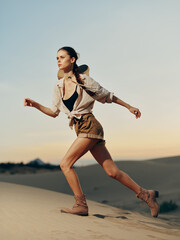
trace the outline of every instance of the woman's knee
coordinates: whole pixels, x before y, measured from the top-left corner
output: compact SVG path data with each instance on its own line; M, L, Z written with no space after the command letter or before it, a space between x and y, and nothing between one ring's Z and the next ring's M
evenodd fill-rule
M68 172L71 168L71 166L67 163L66 159L62 159L64 160L61 160L60 165L60 167L63 172L64 173Z
M116 179L120 177L120 175L121 175L119 170L115 168L109 168L111 169L106 169L106 172L109 177Z

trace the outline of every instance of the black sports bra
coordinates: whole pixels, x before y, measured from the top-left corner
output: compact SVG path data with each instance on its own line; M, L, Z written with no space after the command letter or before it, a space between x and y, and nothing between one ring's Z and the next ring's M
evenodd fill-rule
M62 100L65 105L69 110L71 112L73 110L74 104L77 98L78 98L78 94L76 90L77 89L77 85L76 84L76 88L74 92L71 97L65 100L62 99Z

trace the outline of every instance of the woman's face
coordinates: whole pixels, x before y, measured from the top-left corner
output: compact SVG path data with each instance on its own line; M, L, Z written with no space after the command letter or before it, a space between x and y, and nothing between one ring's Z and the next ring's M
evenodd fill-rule
M69 71L73 69L73 65L75 61L75 60L74 56L72 59L70 56L67 52L68 51L63 50L59 50L61 51L58 51L57 56L57 63L60 70Z

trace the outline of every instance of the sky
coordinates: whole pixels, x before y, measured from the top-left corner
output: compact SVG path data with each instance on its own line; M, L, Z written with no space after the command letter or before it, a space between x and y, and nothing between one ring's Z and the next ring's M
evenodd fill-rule
M62 113L55 119L48 116L33 108L23 107L24 98L29 97L47 107L51 107L54 84L57 80L57 70L56 55L59 48L65 46L72 46L80 55L78 64L87 64L90 68L90 76L115 95L129 104L140 109L142 115L139 120L125 108L116 104L103 104L96 102L93 111L95 116L103 126L105 134L106 146L114 160L139 160L178 155L180 154L180 69L180 0L75 0L30 0L0 0L0 106L0 162L27 162L38 157L48 163L59 163L76 137L75 131L69 128L67 116ZM88 153L80 159L84 164L94 158Z

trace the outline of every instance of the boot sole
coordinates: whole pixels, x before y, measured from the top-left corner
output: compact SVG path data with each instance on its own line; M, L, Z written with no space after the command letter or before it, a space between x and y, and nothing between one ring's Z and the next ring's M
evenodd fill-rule
M65 213L67 213L81 216L88 216L90 214L86 213L74 213L68 212L61 210L60 211L60 212Z
M81 213L83 214L77 214L75 215L84 216L88 216L90 214L86 213L87 214Z

